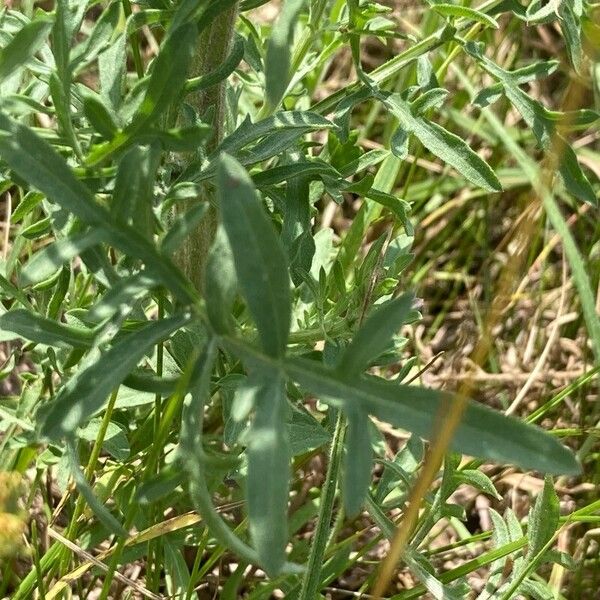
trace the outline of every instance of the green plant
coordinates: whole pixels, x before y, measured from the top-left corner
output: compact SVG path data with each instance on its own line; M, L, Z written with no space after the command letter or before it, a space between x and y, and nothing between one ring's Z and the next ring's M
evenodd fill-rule
M265 597L276 587L291 597L315 598L347 562L355 533L342 542L335 540L340 526L366 509L385 537L392 537L395 525L386 512L404 505L423 459L422 441L437 432L439 417L464 409L449 447L453 452L553 474L577 474L579 467L574 455L544 430L452 394L407 384L410 358L390 381L388 367L401 362L401 327L420 318L403 274L411 259L410 204L392 192L400 174L407 190L415 171L405 169L408 153L422 147L454 170L456 186L497 194L503 187L493 168L460 137L441 125L434 116L449 95L442 77L458 52L491 79L488 88L473 91L473 102L487 112L497 139L512 150L547 208L551 223L565 238L595 352L600 351L600 331L584 266L543 176L523 158L511 132L485 107L495 102L513 104L570 196L591 203L597 198L565 136L596 123L599 114L591 110L549 111L520 87L557 69L557 64L540 60L509 71L488 59L484 46L502 15L534 23L559 17L574 68L582 70L580 8L563 1L553 14L543 6L518 7L491 0L477 9L436 2L429 5L432 31L370 73L361 64L361 38L397 36L384 7L369 1L286 0L272 29L254 22L247 11L267 2L147 0L132 11L129 1L100 3L57 0L54 12L4 10L1 16L0 189L15 199L11 222L19 224L0 277L2 341L26 340L13 351L35 365L23 378L22 394L1 410L8 437L2 438L2 469L22 471L34 463L39 474L56 464L65 493L57 512L68 515L64 538L91 546L107 540L101 598L107 598L119 564L145 556L147 589L188 599L221 555L231 551L239 562L223 590L234 598L248 564L262 568L273 582L258 578L250 597ZM462 483L495 495L492 481L451 454L430 497L403 559L434 597L461 597L465 585L445 586L418 547L439 520L464 516L449 496ZM55 595L79 578L69 576L72 550L57 540L15 586L14 598L28 598L36 587ZM568 560L547 552L555 534L538 525L540 511L557 508L550 483L532 514L533 528L523 566L501 593L534 593L532 575L541 560ZM289 515L290 488L299 493L294 474L328 444L330 460L320 505L308 497ZM352 115L364 104L385 111L393 125L388 149L362 151ZM343 239L334 241L330 228L316 229L313 219L324 196L341 204L350 196L364 201ZM414 434L392 461L376 455L384 473L373 487L372 470L378 436L372 417ZM316 102L312 100L337 52L349 47L357 80ZM522 535L496 515L495 544L517 550ZM149 63L140 54L140 32L148 26L161 46ZM196 509L200 520L161 530L167 506L180 515ZM244 505L244 517L228 523L215 503L217 498ZM287 553L291 535L317 516L312 548L297 539ZM385 218L389 228L361 254L370 225ZM192 567L183 558L184 545L197 548Z

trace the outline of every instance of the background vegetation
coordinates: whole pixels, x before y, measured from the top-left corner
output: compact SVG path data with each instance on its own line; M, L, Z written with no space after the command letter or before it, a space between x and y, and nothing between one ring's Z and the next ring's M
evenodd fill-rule
M2 196L0 466L0 596L12 598L420 598L594 598L598 587L598 357L600 353L598 183L598 58L600 31L598 6L577 1L460 3L347 0L80 1L32 2L7 2L0 15L0 189Z

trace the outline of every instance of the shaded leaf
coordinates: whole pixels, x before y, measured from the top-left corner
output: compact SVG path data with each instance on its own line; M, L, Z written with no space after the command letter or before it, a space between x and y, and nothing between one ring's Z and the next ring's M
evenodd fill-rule
M494 18L480 11L467 7L454 4L433 2L431 6L433 10L446 17L464 18L473 21L486 25L495 29L499 29L499 24Z
M0 316L0 328L15 333L21 337L38 343L60 347L71 347L86 348L92 345L95 335L93 331L74 327L62 324L24 309L15 309L6 312Z
M53 23L52 15L50 15L41 11L37 11L32 21L24 25L0 51L0 83L5 79L14 73L16 69L25 63L37 53L46 41Z
M551 540L557 531L560 513L560 509L559 500L555 490L553 481L550 476L545 476L543 489L536 499L535 503L529 514L528 527L528 548L526 556L526 562L530 561L539 554L547 543Z
M119 536L128 536L127 532L114 516L110 512L100 501L96 496L93 491L80 468L77 453L72 443L67 444L67 454L70 471L79 492L85 499L88 505L101 523L112 533Z
M23 286L30 285L44 281L54 274L67 262L71 260L88 248L101 242L106 235L102 230L96 229L72 235L64 239L56 241L46 246L35 254L26 264L20 274L19 278Z
M378 357L382 352L386 350L392 338L398 331L401 325L406 322L411 310L414 299L413 293L406 293L397 298L375 308L371 315L367 319L344 352L339 368L340 372L348 374L359 373L365 370L371 361Z
M265 61L266 91L267 98L271 107L276 107L283 98L288 86L290 78L290 49L292 45L294 27L300 11L304 4L304 0L285 0L283 7L269 37Z
M55 440L73 432L85 421L101 409L107 401L109 395L136 366L146 353L157 343L163 340L188 321L188 316L180 316L150 323L116 343L101 355L94 353L88 356L75 375L67 382L49 405L43 419L42 431L48 437Z

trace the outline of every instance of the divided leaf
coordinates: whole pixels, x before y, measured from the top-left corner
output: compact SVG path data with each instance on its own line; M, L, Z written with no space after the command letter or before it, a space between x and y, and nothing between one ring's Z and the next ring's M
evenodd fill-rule
M446 411L454 400L454 396L448 393L416 386L399 384L371 376L347 378L338 372L317 362L303 358L288 358L283 361L282 367L288 376L324 401L343 408L348 405L352 408L357 405L368 414L402 429L413 432L426 440L431 435L438 415ZM572 452L547 432L470 400L451 445L452 451L501 463L510 463L526 469L537 470L553 474L576 474L580 472L580 466ZM237 339L227 337L222 339L222 344L255 368L264 367L272 368L280 362L263 354L255 348Z
M108 400L109 395L134 369L142 358L155 344L164 339L188 322L189 317L185 315L150 323L116 343L101 355L94 353L88 357L87 364L81 366L75 375L67 382L49 405L43 419L42 432L51 439L57 440L66 435L70 435L81 425L103 407Z
M97 202L88 188L74 176L64 159L45 141L28 128L13 121L0 111L0 155L19 176L45 194L48 199L79 218L83 222L103 231L103 241L144 262L148 271L154 274L184 302L188 303L196 297L188 283L170 260L160 255L149 241L133 227L116 223L108 211Z
M445 129L436 123L427 120L421 116L416 116L407 102L403 100L400 94L395 93L382 97L385 104L398 119L403 127L418 138L429 151L456 169L458 173L483 189L490 191L501 191L502 187L497 177L489 165L470 148L461 138Z

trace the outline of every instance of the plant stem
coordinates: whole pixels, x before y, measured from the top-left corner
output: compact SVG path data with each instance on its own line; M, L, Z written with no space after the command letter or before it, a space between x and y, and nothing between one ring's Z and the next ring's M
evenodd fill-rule
M149 541L148 548L148 564L151 566L148 586L151 591L158 592L160 584L162 547L161 538ZM154 420L153 434L156 440L160 427L163 409L161 393L157 393L155 397ZM158 342L156 349L156 372L159 377L163 376L164 346L163 342ZM161 293L157 301L157 317L159 321L164 318L164 299ZM159 500L153 510L155 523L159 521L162 513L162 504ZM160 471L161 462L160 455L155 469L157 476Z
M236 1L232 6L224 10L200 35L191 68L190 77L200 77L212 72L223 63L229 54L238 12L238 5ZM175 256L175 260L184 273L192 282L197 290L201 290L205 263L217 228L217 213L212 205L198 226L187 238ZM194 109L199 118L203 118L209 110L212 112L213 135L205 149L209 153L217 147L224 137L226 117L226 79L218 84L189 96L187 101ZM183 203L175 209L183 213L198 202L207 201L212 203L212 192L205 187L200 196L192 201ZM194 154L189 160L196 158Z
M341 411L338 415L331 447L329 460L315 532L306 570L301 589L299 600L312 600L318 596L318 592L321 581L321 569L329 535L334 503L343 451L344 436L346 423Z
M138 34L135 32L129 36L133 57L134 65L138 79L141 79L144 75L144 68L139 46ZM122 4L125 15L127 19L132 13L130 0L122 0Z
M116 401L118 392L118 387L111 395L103 417L97 437L92 448L91 454L85 470L85 477L89 482L93 477L97 462L100 455L106 434L112 415ZM78 520L83 513L85 508L85 499L80 495L77 500L65 537L72 541L77 534ZM70 554L69 549L63 546L61 562L61 572L67 568Z

